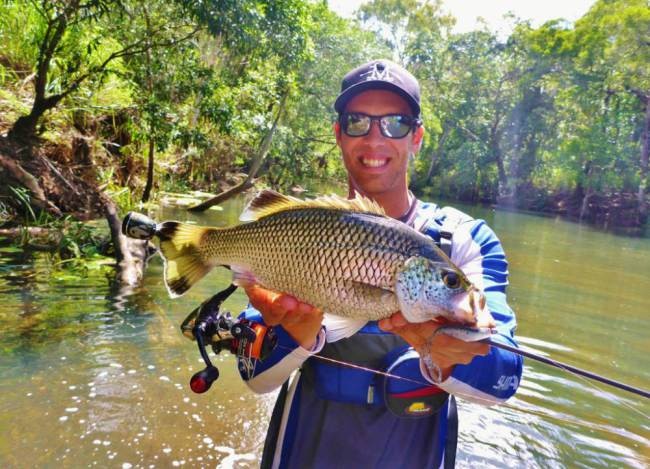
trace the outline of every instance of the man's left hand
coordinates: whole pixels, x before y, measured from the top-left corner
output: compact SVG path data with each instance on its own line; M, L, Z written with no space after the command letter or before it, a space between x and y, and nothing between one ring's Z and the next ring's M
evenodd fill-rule
M442 381L446 380L451 374L456 364L469 364L474 357L487 355L489 351L489 345L481 342L468 342L443 334L436 335L431 339L436 330L440 327L449 324L433 320L422 323L408 323L400 311L390 317L379 321L379 326L382 330L395 333L400 336L416 350L420 350L429 342L429 351L432 361L440 368ZM495 327L495 322L486 307L479 315L478 322L471 327Z

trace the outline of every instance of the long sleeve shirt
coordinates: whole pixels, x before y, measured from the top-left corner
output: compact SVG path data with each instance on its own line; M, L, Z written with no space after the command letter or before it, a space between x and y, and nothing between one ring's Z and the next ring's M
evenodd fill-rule
M327 319L312 350L303 349L280 327L276 327L278 345L270 356L247 367L240 362L240 371L252 390L262 393L277 389L299 370L288 389L280 395L273 415L262 463L262 467L418 467L441 467L456 455L445 454L445 448L455 448L455 435L448 431L450 407L446 393L487 406L503 402L516 392L522 372L522 359L513 353L492 347L488 355L474 358L468 365L456 365L450 377L440 383L435 383L417 353L399 337L382 331L371 321L351 337L332 343L327 342ZM486 296L487 306L497 324L498 333L490 339L514 345L515 316L505 300L508 275L506 256L497 237L484 221L472 219L453 209L442 209L434 204L418 202L414 218L410 221L413 226L436 241L440 241L440 232L448 217L461 217L454 230L451 247L451 259ZM380 370L406 379L391 378L325 361L313 355L350 362L366 368ZM251 308L242 313L246 318L262 322L260 313Z

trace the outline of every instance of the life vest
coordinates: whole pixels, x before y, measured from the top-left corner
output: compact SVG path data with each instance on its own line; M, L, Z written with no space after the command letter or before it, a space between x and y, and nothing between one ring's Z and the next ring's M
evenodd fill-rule
M336 363L315 358L309 359L303 364L301 375L304 385L312 387L319 398L342 402L373 406L384 406L399 417L410 418L428 417L436 413L445 403L448 395L435 385L429 384L422 378L418 379L408 378L420 375L419 368L419 357L400 336L381 331L376 322L372 321L351 337L331 343L326 343L319 355L332 360L340 361L370 370L375 370L407 379L391 377L363 369L340 365Z

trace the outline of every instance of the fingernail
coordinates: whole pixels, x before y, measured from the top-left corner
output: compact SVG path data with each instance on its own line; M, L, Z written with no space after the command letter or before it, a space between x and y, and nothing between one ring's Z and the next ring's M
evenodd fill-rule
M280 300L280 304L283 309L288 312L288 311L292 311L296 309L298 305L298 301L294 298L288 295L283 295L283 296Z
M409 323L403 317L399 316L398 316L393 319L393 324L397 327L401 327L406 325Z
M392 329L392 324L387 320L383 319L378 322L378 326L383 330L388 331Z
M302 313L303 314L307 314L312 313L313 309L309 304L303 303L299 303L298 306L298 312Z

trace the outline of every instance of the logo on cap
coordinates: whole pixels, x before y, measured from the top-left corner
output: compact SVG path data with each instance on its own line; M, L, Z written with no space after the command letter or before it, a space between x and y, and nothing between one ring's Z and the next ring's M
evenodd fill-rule
M370 81L375 80L393 82L394 79L390 72L390 68L384 64L380 63L376 63L372 65L371 70L367 72L360 75L360 77L365 78L366 81Z

